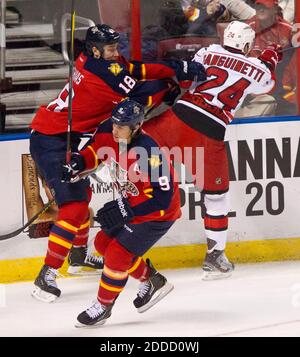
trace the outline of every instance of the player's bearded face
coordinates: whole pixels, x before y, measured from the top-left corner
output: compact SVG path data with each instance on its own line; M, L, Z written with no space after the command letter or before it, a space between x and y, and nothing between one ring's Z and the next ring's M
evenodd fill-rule
M129 126L121 126L114 124L113 123L113 128L112 132L114 141L116 142L125 141L129 144L131 142L132 136L132 128L131 130Z
M105 60L117 60L119 56L118 48L118 44L114 44L110 45L106 45L103 47L103 51L102 58Z

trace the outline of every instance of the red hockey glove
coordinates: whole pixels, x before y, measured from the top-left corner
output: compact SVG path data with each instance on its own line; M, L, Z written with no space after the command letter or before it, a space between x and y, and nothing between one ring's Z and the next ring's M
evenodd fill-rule
M282 46L274 43L273 43L269 45L268 45L266 49L270 49L276 52L278 56L278 63L282 61L283 57L283 53L282 50L283 50Z
M270 44L272 45L267 46L261 53L258 58L259 59L266 64L266 65L271 71L275 71L277 64L282 60L283 56L282 51L282 47L278 45L274 44Z

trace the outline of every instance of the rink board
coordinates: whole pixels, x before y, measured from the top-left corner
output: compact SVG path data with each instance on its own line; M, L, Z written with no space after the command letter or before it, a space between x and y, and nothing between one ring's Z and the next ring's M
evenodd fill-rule
M229 256L236 262L265 261L291 259L300 259L300 212L299 208L300 194L299 178L300 174L300 159L299 120L291 121L260 123L250 123L231 125L228 129L226 138L229 151L231 184L231 215L227 251ZM205 238L202 219L203 198L199 192L195 192L192 186L181 183L180 187L182 194L182 217L164 238L160 240L150 254L156 262L163 268L201 265L205 251ZM29 152L29 139L0 141L0 161L2 169L0 180L1 203L0 208L0 234L4 234L19 228L27 220L22 187L21 155ZM47 238L30 239L24 234L10 240L0 242L0 280L10 281L28 279L38 271L47 247ZM107 201L115 197L110 185L103 185L92 180L93 195L92 208L96 211ZM98 227L93 227L91 234L91 239L96 234Z

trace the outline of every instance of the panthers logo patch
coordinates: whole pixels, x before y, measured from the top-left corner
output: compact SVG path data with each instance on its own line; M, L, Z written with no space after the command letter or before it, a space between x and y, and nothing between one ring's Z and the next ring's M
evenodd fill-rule
M110 174L115 186L117 190L123 194L126 198L128 193L133 196L137 196L139 195L139 191L135 184L132 182L128 180L128 172L124 169L121 166L121 165L112 158L111 163L109 167Z

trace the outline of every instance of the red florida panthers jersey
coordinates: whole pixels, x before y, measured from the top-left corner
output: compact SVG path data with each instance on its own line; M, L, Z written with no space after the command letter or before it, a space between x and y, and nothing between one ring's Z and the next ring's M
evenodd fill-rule
M72 106L72 131L77 132L93 132L101 122L109 117L111 112L115 105L125 98L129 97L137 101L143 105L150 106L160 104L168 86L165 81L159 79L174 76L175 72L172 68L165 63L149 64L145 64L138 62L128 62L121 56L118 61L110 61L95 58L81 54L76 61L73 77ZM67 132L68 111L69 83L67 83L56 99L46 106L41 106L31 124L31 128L46 135L52 135Z
M121 194L127 198L134 212L135 216L131 223L140 223L148 221L173 221L177 219L181 216L180 203L180 198L178 185L173 168L167 156L160 148L158 144L149 136L144 133L140 134L130 145L123 145L115 142L112 133L112 124L109 119L99 126L97 131L91 140L81 152L85 159L86 165L86 169L90 170L97 167L100 163L105 164L108 168L112 179Z

